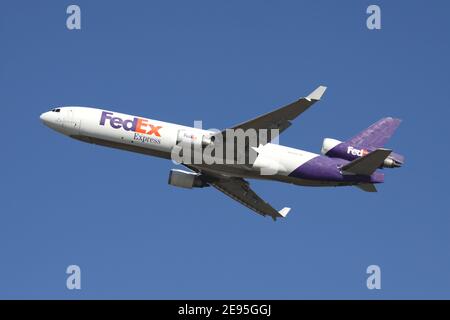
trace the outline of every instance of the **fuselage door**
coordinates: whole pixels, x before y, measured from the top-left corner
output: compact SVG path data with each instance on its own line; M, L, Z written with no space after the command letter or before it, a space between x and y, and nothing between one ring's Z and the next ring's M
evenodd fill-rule
M64 129L68 131L72 134L79 134L80 128L80 120L77 116L76 118L75 112L71 109L67 109L69 110L63 110L65 111L62 118L63 126Z

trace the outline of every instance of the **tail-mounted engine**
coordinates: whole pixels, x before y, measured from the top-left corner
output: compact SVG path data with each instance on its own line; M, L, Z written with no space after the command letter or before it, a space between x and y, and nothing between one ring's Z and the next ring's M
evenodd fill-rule
M350 161L356 160L355 159L366 155L376 149L372 147L367 147L362 148L353 146L346 142L344 142L334 139L328 138L324 138L320 154L335 158L338 158ZM392 168L401 167L404 161L404 156L394 153L390 153L392 154L386 158L382 166L384 168Z

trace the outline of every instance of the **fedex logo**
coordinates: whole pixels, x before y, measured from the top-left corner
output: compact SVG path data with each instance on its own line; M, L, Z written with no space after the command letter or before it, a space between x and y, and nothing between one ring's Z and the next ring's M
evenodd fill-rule
M124 120L119 117L113 117L113 113L109 112L103 111L100 120L100 125L104 126L106 121L108 120L111 127L115 129L119 129L122 128L126 131L130 131L150 135L154 135L160 137L159 129L163 126L156 126L151 124L145 119L135 117L131 120Z
M350 145L347 149L347 154L351 154L352 155L361 157L366 155L370 152L368 150L362 149L357 149L351 146Z

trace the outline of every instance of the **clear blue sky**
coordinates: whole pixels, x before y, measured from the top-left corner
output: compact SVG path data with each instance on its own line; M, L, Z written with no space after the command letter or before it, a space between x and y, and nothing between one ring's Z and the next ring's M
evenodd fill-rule
M448 2L436 1L227 1L2 1L0 11L0 103L2 114L0 241L0 298L363 298L450 298L450 218L448 206L450 88ZM383 116L394 116L405 120L387 146L406 156L407 164L401 169L386 171L386 183L380 186L378 194L367 194L355 188L314 189L271 182L252 182L254 189L275 207L292 206L288 219L274 223L255 214L213 189L185 190L167 186L168 171L174 166L170 161L85 144L58 134L40 124L39 114L58 105L94 106L187 125L202 119L206 128L225 128L281 106L310 92L321 83L329 88L323 100L302 116L281 136L280 143L319 153L323 137L347 139ZM65 268L72 263L82 267L82 291L67 291ZM366 27L366 7L375 2L382 9L382 30L370 32ZM66 30L66 7L75 2L82 9L82 31ZM382 290L367 290L366 268L373 263L382 267Z

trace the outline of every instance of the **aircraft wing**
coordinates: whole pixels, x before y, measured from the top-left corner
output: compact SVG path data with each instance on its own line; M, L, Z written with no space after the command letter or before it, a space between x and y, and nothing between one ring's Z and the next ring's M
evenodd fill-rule
M280 134L291 125L291 121L293 120L315 103L320 100L326 89L326 86L319 86L306 97L300 99L292 103L260 116L248 121L241 123L230 128L234 130L239 129L246 130L251 128L255 129L258 133L260 129L268 129L268 141L274 139L277 135L270 136L270 129L278 129ZM225 140L226 132L224 129L221 133Z
M291 209L286 207L277 212L271 205L259 197L250 187L250 183L243 178L226 176L196 167L196 166L184 164L184 166L193 171L200 173L208 183L211 186L222 192L233 199L263 216L271 216L274 221L278 218L285 218Z
M186 167L195 172L200 173L209 184L226 195L240 203L259 214L263 216L270 215L274 221L278 218L285 218L291 209L287 207L284 208L279 211L275 210L272 206L257 195L250 187L249 182L242 178L236 177L230 177L199 168L193 165L184 164Z
M274 221L278 218L282 218L286 216L289 212L290 208L285 207L279 211L275 210L270 204L266 202L255 193L250 187L249 183L245 180L241 178L228 178L226 179L219 180L209 183L214 187L228 196L246 206L254 211L259 214L264 216L268 215L271 216Z

